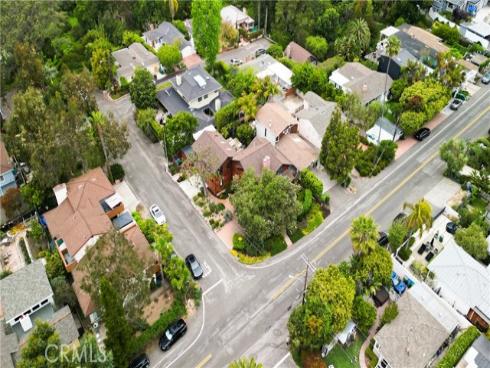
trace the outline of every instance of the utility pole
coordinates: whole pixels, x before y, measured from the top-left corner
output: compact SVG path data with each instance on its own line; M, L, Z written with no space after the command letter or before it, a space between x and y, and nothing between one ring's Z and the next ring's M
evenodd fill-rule
M267 27L268 23L267 25L268 17L268 4L266 4L266 13L265 18L264 31L264 35L267 36Z
M308 271L310 267L313 272L317 271L316 270L316 267L312 265L306 255L304 253L301 255L301 259L305 262L306 266L305 276L303 292L302 299L302 304L304 305L306 301L306 294L308 275Z
M258 29L260 30L261 19L260 18L261 2L260 0L257 1L258 9Z
M160 119L160 124L163 125L163 145L165 160L165 171L168 172L168 167L169 165L168 160L168 156L166 143L165 126L165 122L163 118Z

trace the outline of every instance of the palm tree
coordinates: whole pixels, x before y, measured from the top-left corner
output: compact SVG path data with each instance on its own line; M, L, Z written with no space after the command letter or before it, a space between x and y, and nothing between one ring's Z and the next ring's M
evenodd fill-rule
M377 245L378 237L379 239L378 227L373 218L369 216L362 215L353 220L351 227L350 232L351 239L354 252L360 255L369 253L370 251L374 250Z
M240 358L240 359L233 362L227 367L229 368L263 368L263 366L261 363L257 363L253 357L249 358Z
M460 86L464 79L463 67L457 63L455 58L451 54L449 51L444 53L439 53L437 59L437 73L440 80L446 87L453 88Z
M176 13L177 13L179 5L178 2L178 0L168 0L169 11L170 11L172 21L173 21Z
M406 220L406 224L410 231L420 232L420 236L424 230L424 227L428 228L432 226L432 208L430 203L423 198L414 204L405 203L403 207L404 209L408 208L412 211Z
M363 18L359 18L352 21L348 28L348 32L347 36L351 38L354 42L354 43L361 52L361 53L365 51L368 47L370 42L371 35L368 24Z
M424 65L417 61L411 60L409 60L405 68L404 67L403 73L406 77L409 84L412 84L423 79L425 76L427 71Z

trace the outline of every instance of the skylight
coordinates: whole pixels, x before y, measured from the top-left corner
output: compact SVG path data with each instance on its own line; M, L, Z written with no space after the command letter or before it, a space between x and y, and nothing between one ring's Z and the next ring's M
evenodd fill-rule
M199 87L204 88L206 86L206 82L204 78L200 75L196 75L193 77L196 82L199 86Z

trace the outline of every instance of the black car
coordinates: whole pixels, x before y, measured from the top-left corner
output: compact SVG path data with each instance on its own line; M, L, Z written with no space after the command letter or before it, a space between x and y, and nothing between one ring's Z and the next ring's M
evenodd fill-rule
M150 366L150 361L147 355L143 353L143 354L140 355L133 359L129 365L129 368L149 368Z
M185 258L185 262L195 280L202 278L203 274L203 270L200 264L195 257L192 253Z
M429 128L424 128L426 127L419 129L414 135L414 136L418 141L422 141L430 135L431 131Z
M255 51L255 56L257 57L261 55L266 53L266 50L264 48L260 48Z
M463 101L459 99L454 99L450 106L450 109L455 111L458 110L461 105L462 105Z
M385 232L379 232L378 244L381 246L385 246L389 243L388 236Z
M182 319L178 319L180 320L173 322L161 337L159 343L160 347L162 351L166 351L170 349L170 348L178 339L184 335L187 330L186 322Z
M403 212L401 212L397 214L394 219L393 222L402 221L407 215Z
M448 222L446 225L446 231L449 233L454 235L455 234L458 227L458 225L456 223L452 222Z

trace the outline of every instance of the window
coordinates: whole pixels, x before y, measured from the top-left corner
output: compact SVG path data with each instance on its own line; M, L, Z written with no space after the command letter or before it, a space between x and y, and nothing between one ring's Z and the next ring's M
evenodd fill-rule
M268 129L264 128L264 137L267 137L267 130Z
M206 99L208 96L208 94L207 94L203 96L203 99Z
M202 101L202 97L198 97L198 102Z
M32 311L37 311L35 310L39 309L40 305L38 304L36 305L32 308Z
M0 175L0 181L3 181L4 179L3 175Z

